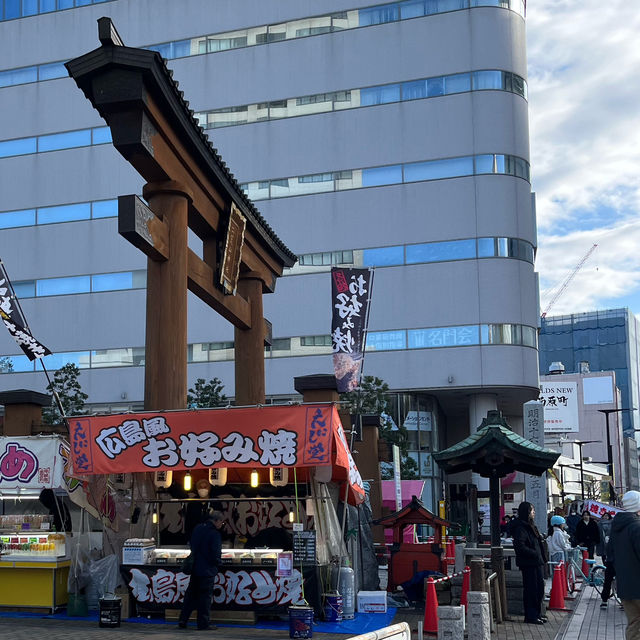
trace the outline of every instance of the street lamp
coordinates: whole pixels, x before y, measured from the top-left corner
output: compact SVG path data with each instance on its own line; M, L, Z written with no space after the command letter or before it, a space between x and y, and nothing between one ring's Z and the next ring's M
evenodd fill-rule
M585 497L584 492L584 475L583 462L582 447L587 444L600 442L602 441L585 441L575 440L571 442L579 446L580 467L581 483L581 497L584 502Z
M607 451L608 463L608 467L607 471L611 479L612 488L616 486L615 481L613 459L613 452L610 438L609 421L609 416L611 413L615 413L627 411L634 411L635 408L618 408L614 409L600 409L599 412L605 414L606 420Z

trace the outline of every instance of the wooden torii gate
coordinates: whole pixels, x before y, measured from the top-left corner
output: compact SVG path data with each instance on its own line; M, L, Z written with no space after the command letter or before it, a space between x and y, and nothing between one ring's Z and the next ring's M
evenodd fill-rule
M262 294L274 292L277 277L296 262L296 256L281 242L245 194L196 121L163 58L157 52L125 46L109 18L98 19L99 48L65 63L70 75L110 127L114 147L147 180L142 193L148 204L134 194L118 197L119 233L147 255L145 409L177 409L186 407L187 381L187 289L232 323L235 328L235 396L237 405L256 404L265 402L264 346L270 342L270 323L263 318ZM188 247L189 228L203 241L202 257Z

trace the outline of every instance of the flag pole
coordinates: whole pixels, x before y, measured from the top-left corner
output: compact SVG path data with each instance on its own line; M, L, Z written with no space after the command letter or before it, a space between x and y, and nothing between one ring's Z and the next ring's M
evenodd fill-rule
M68 421L58 393L46 367L41 357L36 358L40 363L40 364L48 382L48 386L52 391L54 399L67 430L68 434L70 434L70 429ZM11 297L15 302L24 323L25 327L31 335L31 330L29 326L28 321L21 306L20 301L16 294L11 280L8 275L4 262L0 258L0 265L1 265L7 280L7 284L10 291Z

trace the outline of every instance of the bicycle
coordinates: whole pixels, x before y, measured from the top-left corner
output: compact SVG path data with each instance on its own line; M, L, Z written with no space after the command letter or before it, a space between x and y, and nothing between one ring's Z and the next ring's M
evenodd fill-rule
M581 568L581 552L586 549L579 547L570 549L565 552L567 563L566 571L568 592L573 594L576 589L576 580L583 580L583 585L594 587L600 596L604 585L606 567L592 559L587 559L586 563L591 566L586 577ZM611 586L610 597L620 604L615 588L615 576Z
M599 564L594 560L585 560L590 566L588 574L584 574L581 567L582 560L581 555L583 548L578 547L570 549L565 552L567 563L566 571L567 577L567 585L569 593L576 592L576 581L582 581L584 585L594 587L600 595L603 588L606 566Z

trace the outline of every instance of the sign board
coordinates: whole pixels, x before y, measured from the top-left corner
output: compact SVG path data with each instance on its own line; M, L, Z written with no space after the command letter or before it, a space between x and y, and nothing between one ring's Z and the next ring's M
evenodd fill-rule
M536 513L535 521L539 531L547 531L546 517L547 513L547 491L546 474L539 476L525 474L525 499L533 505ZM524 438L544 448L544 438L546 411L541 401L531 401L523 404L523 430Z
M293 557L292 552L281 552L277 554L277 563L276 576L281 577L289 577L292 575L293 567Z
M316 534L315 530L310 530L306 531L297 531L293 532L293 561L295 565L304 564L312 564L316 562Z
M393 455L394 484L395 488L395 495L396 511L400 511L402 508L402 496L400 462L400 451L398 445L392 445Z
M419 456L420 458L420 475L424 477L425 476L433 476L434 472L433 467L433 459L431 454L424 452L420 452Z
M430 411L408 411L405 418L403 425L407 430L413 430L432 431L432 415Z
M235 295L237 286L246 226L246 220L234 203L232 202L220 272L220 283L227 294Z
M582 379L583 395L583 401L585 405L590 404L614 404L613 378L610 376L597 376L595 377L586 377Z
M612 517L624 510L602 502L591 500L585 500L583 507L583 511L585 510L589 512L592 516L600 518L603 515L608 512Z
M579 432L577 383L558 380L558 382L548 381L541 383L539 400L544 408L544 431L548 433L554 433Z
M54 488L66 488L64 477L65 459L68 455L68 446L59 436L35 436L13 437L0 437L0 491Z

